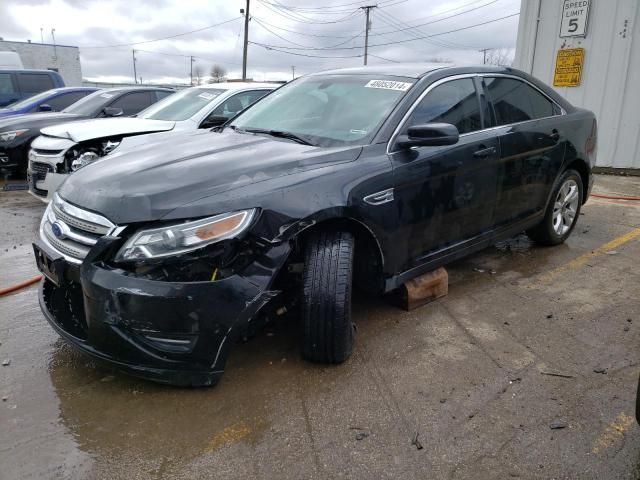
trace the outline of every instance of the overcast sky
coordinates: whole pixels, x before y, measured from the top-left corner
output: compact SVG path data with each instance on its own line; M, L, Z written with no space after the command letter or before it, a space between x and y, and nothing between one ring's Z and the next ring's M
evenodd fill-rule
M251 0L249 41L248 76L256 80L291 79L291 66L295 66L295 76L328 68L362 65L365 23L362 5L378 4L377 8L371 10L370 51L369 64L384 64L393 61L424 61L444 59L459 63L482 63L483 54L477 50L485 48L515 48L518 16L492 21L517 13L520 7L520 0L390 0L367 1L339 0ZM189 55L196 58L194 66L208 76L214 62L225 68L232 79L241 76L244 19L240 11L246 0L0 0L0 36L7 40L40 42L42 27L45 43L52 43L51 29L55 28L56 44L79 46L83 75L87 79L110 81L133 81L132 49L136 50L138 76L145 81L189 83ZM473 28L464 27L490 22ZM451 30L459 31L439 36Z

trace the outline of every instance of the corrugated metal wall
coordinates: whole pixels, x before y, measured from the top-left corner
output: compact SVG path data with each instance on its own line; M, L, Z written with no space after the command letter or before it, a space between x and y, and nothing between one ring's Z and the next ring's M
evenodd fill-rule
M598 149L597 166L640 169L640 0L591 0L586 37L560 38L559 34L563 2L559 0L522 0L515 60L514 66L530 73L552 86L556 55L559 48L585 48L585 57L580 87L553 87L572 104L594 110L598 120Z

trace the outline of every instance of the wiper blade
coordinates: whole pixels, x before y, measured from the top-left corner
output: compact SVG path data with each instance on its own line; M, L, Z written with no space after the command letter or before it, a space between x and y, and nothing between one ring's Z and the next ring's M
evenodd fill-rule
M263 129L252 128L248 128L243 130L243 131L251 133L264 134L270 135L276 137L288 139L295 141L301 144L308 145L314 145L306 139L298 135L291 132L281 131L277 130Z

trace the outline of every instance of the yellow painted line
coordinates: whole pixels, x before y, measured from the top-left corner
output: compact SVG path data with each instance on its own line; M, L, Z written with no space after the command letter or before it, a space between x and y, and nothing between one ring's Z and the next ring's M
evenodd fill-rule
M633 417L626 415L623 411L616 417L615 421L608 425L603 432L594 442L592 450L593 453L597 454L605 450L618 442L624 436L625 432L634 422Z
M215 450L224 445L235 443L250 435L254 431L246 422L242 421L231 425L214 435L208 443L206 450L209 451Z
M635 238L640 236L640 228L635 229L612 240L602 245L593 251L583 254L568 262L553 269L539 277L539 280L544 281L548 281L552 279L558 274L574 268L580 267L593 258L615 249Z

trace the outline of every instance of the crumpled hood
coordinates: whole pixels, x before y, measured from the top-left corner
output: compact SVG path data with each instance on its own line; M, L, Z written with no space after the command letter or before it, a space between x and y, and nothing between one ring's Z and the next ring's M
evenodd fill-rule
M174 210L201 199L251 184L256 184L256 194L260 193L260 183L273 178L344 162L354 161L363 149L359 146L325 148L304 145L289 141L257 135L236 133L228 129L222 133L202 131L161 135L161 139L132 150L114 153L70 175L57 192L62 198L82 208L96 212L119 224L159 220Z
M123 135L131 135L164 131L168 131L174 128L175 122L171 121L153 120L127 117L125 118L114 118L94 119L66 124L64 123L42 129L41 133L48 136L69 139L75 142L80 142L93 139Z

